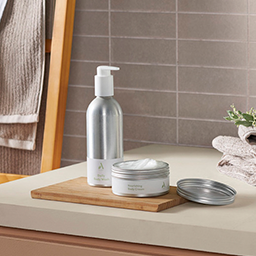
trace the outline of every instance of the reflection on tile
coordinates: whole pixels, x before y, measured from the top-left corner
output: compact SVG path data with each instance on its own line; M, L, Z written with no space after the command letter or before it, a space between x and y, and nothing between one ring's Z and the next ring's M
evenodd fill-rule
M107 36L109 34L108 27L108 12L98 12L100 11L94 12L76 11L75 16L74 26L74 30L73 34L76 35L103 35Z
M226 42L222 42L188 41L179 41L179 63L186 65L201 65L210 66L233 67L247 67L247 43Z
M124 115L124 138L132 140L146 141L148 142L153 141L151 142L155 142L172 143L170 144L176 143L176 120L172 119L160 118L130 116Z
M223 13L242 13L247 14L247 0L178 0L178 10L184 12L204 12Z
M249 94L252 95L256 96L256 70L250 70L250 74L249 75L250 79L249 86Z
M188 67L179 67L179 91L204 92L214 93L235 94L246 95L247 74L247 70L229 69L210 68Z
M176 90L176 67L165 66L157 65L147 65L125 64L113 63L114 66L120 67L120 71L115 73L115 87L130 88L142 89L149 90L159 90L157 91L165 90L169 90L173 91Z
M72 135L85 136L86 134L86 113L66 111L65 117L64 134L67 135Z
M182 117L188 118L211 119L216 119L223 120L223 117L226 116L226 110L230 109L230 105L234 103L236 107L242 111L246 109L246 97L238 96L233 96L211 95L195 94L179 93L179 116Z
M66 109L71 110L87 111L86 110L87 108L90 103L95 97L94 92L94 88L85 88L81 87L69 86L68 91L67 104Z
M142 37L168 38L175 38L176 36L175 27L176 29L175 18L175 14L161 13L137 13L125 12L127 13L121 12L113 12L111 15L111 34L114 36ZM126 25L129 24L129 26Z
M161 11L175 11L176 7L175 0L128 0L130 1L124 0L111 0L111 9L115 10L119 10L128 11L126 10L133 11L150 11L154 12Z
M221 135L232 136L238 137L237 132L237 128L233 123L226 121L228 122L212 122L193 120L179 120L179 142L180 144L189 145L194 145L207 146L211 147L212 145L212 140L216 137Z
M67 136L64 135L63 140L62 154L62 158L67 159L72 159L76 160L85 161L86 159L86 139L84 138L73 137Z
M70 69L69 85L70 84L75 85L79 85L94 86L94 76L95 76L97 72L96 71L97 66L102 65L108 65L108 62L104 62L92 63L80 61L71 60Z
M149 40L143 39L133 39L113 38L112 43L112 60L115 62L124 62L147 63L170 64L175 64L176 58L176 54L175 50L176 48L176 44L175 40L171 40L153 39Z
M228 40L236 40L247 41L247 17L239 15L220 15L200 14L202 15L194 14L179 14L178 21L179 19L178 29L179 27L179 38L194 39L205 39Z
M125 90L121 90L115 89L115 98L119 103L124 113L127 114L146 115L155 116L176 117L176 93L157 92Z
M106 9L107 11L108 7L108 1L104 0L76 0L76 9L89 9L87 10L92 9L92 10L97 9L101 9L99 10Z
M73 39L72 50L72 54L71 58L77 60L84 60L103 61L108 61L109 59L109 42L108 38L98 38L88 37L74 36Z

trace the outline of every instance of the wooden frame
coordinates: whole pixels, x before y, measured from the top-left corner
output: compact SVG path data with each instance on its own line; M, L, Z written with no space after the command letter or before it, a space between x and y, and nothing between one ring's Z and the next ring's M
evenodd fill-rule
M75 4L76 0L56 0L53 30L52 40L46 40L46 52L51 52L49 75L47 100L43 144L41 166L41 172L49 171L60 167L62 146L67 95L68 88L69 72L71 55L73 28L75 9ZM0 183L1 183L25 177L27 175L20 175L0 173Z

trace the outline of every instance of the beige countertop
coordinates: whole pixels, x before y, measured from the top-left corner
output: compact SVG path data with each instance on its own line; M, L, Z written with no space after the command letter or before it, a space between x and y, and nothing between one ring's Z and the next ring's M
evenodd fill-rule
M238 180L227 177L216 170L216 165L222 154L212 149L162 145L153 145L125 152L125 160L151 158L168 162L171 168L171 185L175 185L179 179L192 177L212 179L229 185L236 189L237 195L234 203L226 206L209 206L190 202L157 213L87 205L32 199L30 195L31 190L86 175L86 162L0 185L0 225L4 226L83 236L139 243L222 253L238 255L256 255L256 188Z

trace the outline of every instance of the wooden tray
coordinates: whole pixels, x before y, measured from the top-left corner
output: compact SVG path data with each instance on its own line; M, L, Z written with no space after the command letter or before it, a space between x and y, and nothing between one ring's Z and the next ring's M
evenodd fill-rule
M58 201L77 203L113 207L156 212L176 206L186 202L187 200L179 196L176 192L176 187L171 186L168 194L159 197L143 198L121 197L113 194L111 188L92 187L87 184L87 177L80 177L75 179L74 179L63 182L45 187L37 189L31 191L32 198L39 199L44 199Z

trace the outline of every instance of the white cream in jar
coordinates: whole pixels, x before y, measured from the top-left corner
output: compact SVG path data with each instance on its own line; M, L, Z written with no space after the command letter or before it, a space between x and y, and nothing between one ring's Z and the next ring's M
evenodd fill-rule
M169 163L146 158L148 159L135 160L119 162L112 165L112 192L117 195L121 196L140 197L151 197L158 196L169 193Z

